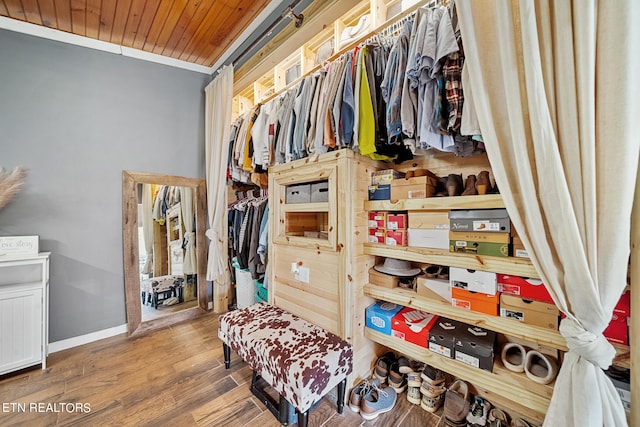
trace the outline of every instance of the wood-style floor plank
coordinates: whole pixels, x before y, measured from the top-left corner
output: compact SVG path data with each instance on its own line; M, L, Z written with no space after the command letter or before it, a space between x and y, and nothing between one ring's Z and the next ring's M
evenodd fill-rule
M275 427L281 425L267 408L250 393L251 369L233 353L230 368L225 370L222 343L217 337L218 315L208 314L149 334L129 338L124 334L52 354L48 358L46 371L36 367L0 376L0 403L25 403L28 411L22 412L0 410L0 426L65 426L163 426L200 427L208 426ZM406 401L406 393L400 394L394 410L371 421L365 421L346 405L343 414L337 414L335 394L331 393L309 413L309 427L414 426L436 427L441 411L435 416ZM55 403L89 404L90 412L40 412L28 410L31 403Z

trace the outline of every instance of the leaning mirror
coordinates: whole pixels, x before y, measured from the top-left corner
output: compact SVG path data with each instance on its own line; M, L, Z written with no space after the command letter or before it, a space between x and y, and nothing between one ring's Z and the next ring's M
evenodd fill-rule
M123 245L126 305L128 333L132 334L162 327L197 316L207 310L208 287L205 279L206 269L206 246L205 237L206 193L204 180L192 178L127 171L123 171Z

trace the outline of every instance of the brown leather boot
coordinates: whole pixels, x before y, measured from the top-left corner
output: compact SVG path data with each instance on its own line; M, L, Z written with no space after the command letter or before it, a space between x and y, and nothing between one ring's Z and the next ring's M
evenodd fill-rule
M483 171L478 174L476 184L476 190L479 195L484 195L488 193L491 189L491 183L488 171Z
M462 192L462 196L477 195L478 193L476 189L476 176L474 175L469 175L466 180L465 185L464 191Z
M448 175L446 186L448 195L451 196L457 196L461 194L463 190L463 180L462 175L453 174Z

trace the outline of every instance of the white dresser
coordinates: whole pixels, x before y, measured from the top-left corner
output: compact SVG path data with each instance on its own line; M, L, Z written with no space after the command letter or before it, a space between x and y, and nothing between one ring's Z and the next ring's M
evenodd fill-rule
M0 256L0 375L38 364L42 364L42 368L46 369L46 359L48 351L48 321L49 261L50 253L44 252L37 255L5 256Z

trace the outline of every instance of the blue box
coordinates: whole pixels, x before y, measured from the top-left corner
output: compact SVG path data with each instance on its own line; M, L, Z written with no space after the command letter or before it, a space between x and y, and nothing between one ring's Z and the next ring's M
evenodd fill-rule
M366 308L366 327L391 336L392 330L392 319L395 314L397 314L404 306L384 301L380 301Z
M368 187L369 193L369 200L390 200L391 196L391 184L377 184L375 185L371 185Z

